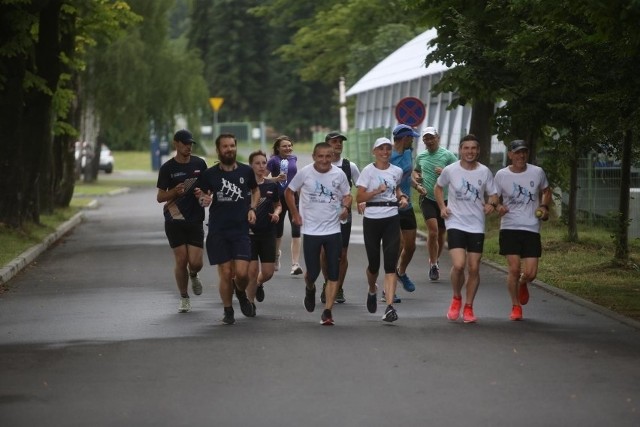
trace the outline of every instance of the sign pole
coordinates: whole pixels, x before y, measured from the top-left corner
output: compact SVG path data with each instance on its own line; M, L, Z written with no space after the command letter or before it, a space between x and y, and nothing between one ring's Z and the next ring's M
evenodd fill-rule
M217 133L218 119L218 112L222 105L224 101L224 98L220 97L213 97L208 99L212 108L214 112L213 121L212 138L213 136L214 142L215 140L215 136L218 132Z

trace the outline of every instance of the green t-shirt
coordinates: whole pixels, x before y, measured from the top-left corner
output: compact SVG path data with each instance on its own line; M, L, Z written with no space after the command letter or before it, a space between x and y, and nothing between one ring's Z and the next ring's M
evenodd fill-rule
M422 174L422 184L425 188L427 192L426 197L432 200L435 200L434 191L434 186L439 175L435 172L435 168L439 167L443 168L457 161L458 160L456 156L448 150L442 147L438 147L438 149L433 153L426 149L419 154L416 159L416 165L414 169ZM446 201L448 199L447 188L444 188L444 197Z

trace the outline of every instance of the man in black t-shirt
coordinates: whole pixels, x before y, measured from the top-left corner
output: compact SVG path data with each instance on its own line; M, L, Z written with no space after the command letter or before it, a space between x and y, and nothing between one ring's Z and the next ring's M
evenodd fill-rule
M203 228L204 214L204 208L200 205L195 193L200 176L207 168L206 162L201 158L191 155L192 147L195 142L191 133L186 128L176 132L173 139L176 155L162 165L159 171L157 182L157 201L164 204L165 232L174 254L175 262L174 275L180 294L180 303L178 311L184 313L190 311L191 307L188 290L189 276L191 279L193 294L198 295L202 294L202 285L198 275L203 265L203 254L204 232Z
M217 265L220 282L219 289L224 308L223 323L232 325L235 321L232 300L234 289L242 312L247 317L255 317L255 311L245 292L249 281L248 270L251 257L251 248L249 236L249 225L256 222L255 210L260 198L260 194L254 173L250 166L236 162L237 144L235 136L231 134L222 134L216 138L216 149L220 162L204 172L200 180L200 188L196 190L196 196L202 199L202 206L210 206L209 211L208 235L206 241L207 255L211 265Z

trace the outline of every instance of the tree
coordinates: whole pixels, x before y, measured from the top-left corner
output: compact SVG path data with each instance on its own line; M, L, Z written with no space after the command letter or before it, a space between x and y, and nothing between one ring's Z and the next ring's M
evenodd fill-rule
M53 204L55 191L61 178L67 146L53 148L53 133L73 133L73 126L67 126L59 120L67 114L72 97L68 96L69 85L73 80L68 73L78 69L78 62L75 53L81 45L80 40L91 38L91 34L110 28L114 21L120 23L127 19L128 9L125 3L102 0L89 3L88 9L102 17L109 14L113 20L103 21L93 27L78 24L88 2L79 0L44 0L40 1L4 2L0 5L3 18L3 35L0 47L0 89L0 128L5 136L0 146L3 153L8 153L1 162L5 176L0 185L0 222L8 226L18 228L27 220L39 223L41 209L50 210ZM63 157L54 159L54 152Z

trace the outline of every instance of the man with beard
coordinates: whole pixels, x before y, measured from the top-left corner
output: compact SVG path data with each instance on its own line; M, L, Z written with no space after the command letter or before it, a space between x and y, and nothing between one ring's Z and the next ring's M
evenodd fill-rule
M256 221L256 207L259 201L260 194L252 167L236 162L237 142L234 134L221 134L215 140L219 163L206 170L201 176L201 188L195 190L202 206L209 206L209 229L206 241L207 254L211 265L218 265L219 290L224 309L223 324L235 324L232 300L234 289L243 314L248 317L255 317L255 312L245 293L249 280L248 271L251 258L251 250L248 226Z

